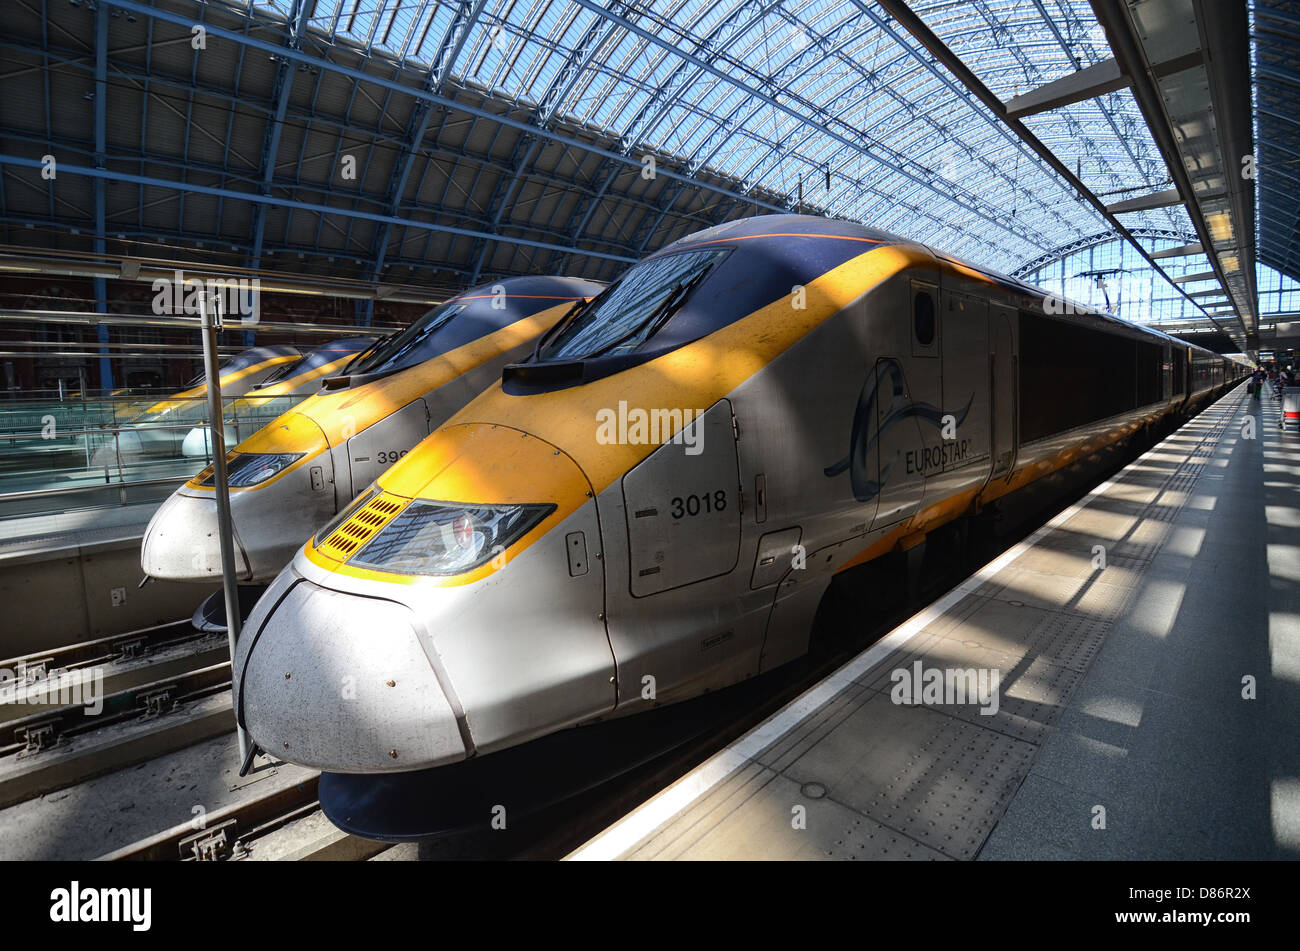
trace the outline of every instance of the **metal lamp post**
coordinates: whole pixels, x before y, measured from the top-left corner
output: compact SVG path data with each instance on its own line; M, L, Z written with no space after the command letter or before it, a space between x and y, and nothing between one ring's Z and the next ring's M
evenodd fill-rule
M210 301L207 294L202 294L199 301L209 419L209 443L214 473L214 492L217 504L218 526L229 649L233 676L236 647L241 628L238 588L235 571L232 521L230 511L225 452L223 411L220 387L217 333L222 327L221 298L215 294ZM249 739L242 727L236 724L242 775L248 769L251 760Z

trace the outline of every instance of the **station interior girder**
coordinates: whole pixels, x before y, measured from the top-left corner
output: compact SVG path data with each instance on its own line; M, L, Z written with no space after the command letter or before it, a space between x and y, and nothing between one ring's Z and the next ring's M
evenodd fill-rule
M1035 1L852 0L845 3L672 0L668 3L342 0L116 0L17 0L3 9L11 98L34 108L8 111L0 127L0 246L13 258L74 253L97 258L89 296L99 313L121 308L100 265L150 258L283 276L356 300L351 323L371 325L380 298L441 298L476 282L522 273L566 273L607 281L639 257L699 228L755 213L793 211L858 219L987 266L1017 273L1096 236L1128 242L1187 315L1230 337L1239 353L1260 345L1255 261L1300 277L1293 181L1295 69L1284 54L1299 19L1279 0L1224 5L1203 0Z

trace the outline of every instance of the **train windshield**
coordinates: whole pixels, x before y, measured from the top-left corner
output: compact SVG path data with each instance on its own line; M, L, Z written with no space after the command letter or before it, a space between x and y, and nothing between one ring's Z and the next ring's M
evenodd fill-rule
M248 368L265 361L279 357L296 355L296 351L290 348L278 346L274 347L257 347L241 352L228 360L218 365L218 377L223 378L231 374ZM201 372L186 384L185 389L194 388L205 383L205 373Z
M725 248L682 252L649 259L634 266L605 291L567 319L555 336L538 349L538 360L578 360L633 351L655 335L683 306L692 292L729 250Z
M345 372L349 374L368 374L394 371L418 364L437 355L440 351L435 342L436 335L454 318L468 308L468 302L454 300L446 302L431 310L404 330L383 340L359 356L347 366Z
M259 388L319 369L331 363L362 351L374 342L373 338L359 337L336 341L332 341L309 352L298 360L285 364L275 370L259 384Z

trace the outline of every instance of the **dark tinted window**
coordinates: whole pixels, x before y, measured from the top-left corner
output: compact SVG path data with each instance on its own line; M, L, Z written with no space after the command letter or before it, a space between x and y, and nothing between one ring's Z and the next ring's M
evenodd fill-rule
M653 336L681 307L705 275L728 253L728 248L682 252L649 259L634 266L586 307L575 313L539 351L540 360L578 360L600 355L625 353L635 350Z
M437 335L456 316L461 313L469 306L468 302L453 300L445 303L431 310L404 330L380 342L361 355L346 368L348 374L366 374L392 371L412 366L438 355Z
M266 386L322 367L332 362L339 360L348 355L358 353L372 342L371 338L359 338L354 340L335 341L312 350L298 360L282 365L265 378L259 386Z
M1187 352L1175 345L1172 354L1172 394L1176 396L1184 394L1186 390Z
M218 366L219 378L268 360L279 357L296 355L296 351L290 348L282 347L255 347L238 354ZM204 383L205 374L201 372L186 385L187 389L192 388Z
M914 331L918 342L923 346L928 346L934 341L935 325L934 301L932 295L926 292L920 292L916 294L914 305Z
M1021 338L1020 373L1020 423L1022 440L1027 442L1128 411L1137 405L1139 366L1150 367L1152 375L1159 371L1158 346L1154 347L1155 353L1139 358L1139 346L1147 346L1131 338L1022 311L1020 316ZM1154 356L1150 364L1144 362Z
M1137 386L1136 405L1143 406L1160 401L1163 397L1163 345L1138 341L1135 345L1137 364L1136 373L1137 377L1136 382Z

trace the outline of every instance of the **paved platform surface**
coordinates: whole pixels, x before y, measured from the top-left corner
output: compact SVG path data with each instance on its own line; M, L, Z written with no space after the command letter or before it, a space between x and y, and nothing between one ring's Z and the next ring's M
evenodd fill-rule
M1279 432L1277 402L1251 400L1240 386L1109 481L759 726L573 853L572 858L692 859L1300 859L1300 530L1300 434ZM942 695L904 704L895 671L924 679L931 670L976 686L979 671L998 671L999 690L972 697Z
M141 540L149 521L160 506L162 500L149 500L125 505L72 511L56 514L24 516L0 520L0 556L62 551L126 539Z

